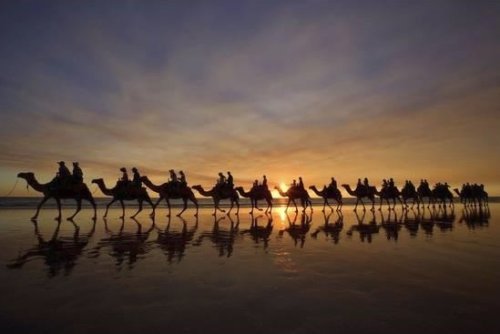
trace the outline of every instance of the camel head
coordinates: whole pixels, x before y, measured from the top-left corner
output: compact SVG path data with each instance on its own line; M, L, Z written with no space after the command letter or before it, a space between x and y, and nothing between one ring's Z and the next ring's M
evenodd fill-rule
M94 179L90 182L94 184L103 183L103 179L101 178L97 179Z
M34 179L34 173L32 172L19 172L17 176L18 178L22 178L26 180Z
M200 185L194 185L190 188L197 190L202 188L202 186Z
M147 176L141 176L140 179L142 182L147 181L149 180Z

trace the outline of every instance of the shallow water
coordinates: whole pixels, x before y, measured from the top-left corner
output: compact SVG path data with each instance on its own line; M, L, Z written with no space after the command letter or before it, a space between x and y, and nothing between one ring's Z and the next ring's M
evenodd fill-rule
M269 216L259 213L251 217L246 207L238 215L212 217L210 208L201 208L198 220L189 209L182 218L165 218L166 209L159 210L154 223L144 211L136 220L118 218L120 210L112 209L106 222L101 217L93 225L90 210L84 208L73 224L66 221L56 224L54 209L43 210L37 225L29 221L35 209L0 209L0 293L0 329L4 332L70 333L103 332L139 333L167 330L192 333L224 331L250 333L265 332L308 333L354 332L385 333L407 332L415 333L498 332L500 325L497 315L500 305L500 204L490 204L490 212L464 212L459 204L454 211L409 211L405 217L399 210L391 214L387 211L355 215L350 205L345 207L342 215L324 216L319 206L307 216L278 208ZM72 212L69 208L62 215L67 216Z

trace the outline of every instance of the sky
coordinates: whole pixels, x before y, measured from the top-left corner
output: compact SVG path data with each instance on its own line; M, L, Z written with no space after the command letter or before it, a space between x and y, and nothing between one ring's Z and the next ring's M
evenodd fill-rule
M100 176L113 185L120 175L119 167L136 167L156 183L166 182L169 169L184 170L190 184L213 185L219 172L232 171L236 184L246 186L266 173L272 187L302 176L306 186L327 184L333 175L341 183L355 184L358 178L368 177L377 186L383 178L393 177L399 186L407 179L449 183L455 188L466 182L484 183L489 195L500 195L500 2L496 1L130 1L0 1L0 197L11 191L19 171L33 171L41 182L48 182L56 174L58 161L79 161L87 183ZM22 183L12 195L31 196Z

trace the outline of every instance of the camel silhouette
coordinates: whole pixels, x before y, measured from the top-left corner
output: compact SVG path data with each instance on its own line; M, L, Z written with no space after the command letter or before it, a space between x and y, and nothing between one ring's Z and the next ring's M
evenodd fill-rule
M125 211L124 200L138 200L139 205L138 211L130 218L135 218L137 214L141 212L143 208L143 202L145 201L152 206L153 210L150 216L154 218L155 211L155 207L150 198L145 188L141 187L139 188L131 186L116 186L112 189L108 189L105 184L103 179L93 179L91 182L97 184L101 191L104 195L113 197L111 201L107 204L105 213L103 218L107 217L108 212L109 208L114 202L119 201L121 205L122 209L122 216L119 217L123 219L125 215Z
M434 201L433 193L432 192L428 185L424 184L421 183L417 188L418 198L419 203L421 203L423 208L425 206L424 202L424 198L428 198L427 208L431 207L430 206Z
M250 198L252 207L250 214L252 214L255 207L259 212L263 210L258 208L258 200L262 200L262 199L266 200L268 206L265 211L265 213L272 211L272 200L273 200L271 192L264 186L260 185L261 186L253 187L249 192L245 192L244 187L236 187L235 189L241 196L246 198Z
M306 210L308 206L311 208L311 213L313 210L312 205L309 194L306 190L304 190L297 188L291 188L284 192L278 187L274 187L282 197L287 197L288 199L287 205L285 211L286 213L288 209L291 202L292 203L293 203L295 208L295 212L299 212L298 211L297 205L295 201L296 199L300 199L303 208L302 212Z
M437 184L432 190L432 196L434 200L434 202L438 204L438 207L441 207L441 205L446 206L448 200L449 202L449 206L452 207L454 206L453 199L453 195L447 186L441 184Z
M399 190L395 186L393 187L389 187L380 191L377 190L376 187L373 187L375 194L376 195L380 197L380 200L379 211L381 210L384 199L385 200L389 208L389 210L394 210L396 205L396 198L403 207L403 202L401 201L400 194ZM391 209L391 206L389 200L393 200L393 206Z
M400 194L404 204L405 208L409 208L408 202L411 198L412 202L412 209L414 206L416 203L418 208L419 204L419 197L418 192L407 183L402 189Z
M183 210L176 215L180 217L187 208L187 203L189 199L195 205L196 209L195 216L198 216L199 205L197 200L195 197L193 191L189 187L171 183L168 182L161 185L156 185L152 183L147 176L144 176L139 179L149 188L160 195L159 199L157 201L154 206L156 208L159 203L165 198L168 208L168 213L167 217L171 215L171 208L170 199L182 199L183 203Z
M334 199L337 203L336 211L340 211L342 207L343 203L342 202L342 196L341 192L337 189L332 189L325 186L324 186L322 190L320 191L316 188L317 187L313 185L309 187L313 192L324 200L324 205L322 211L323 213L325 210L326 204L333 212L333 207L329 204L328 200L329 198Z
M207 197L212 197L214 204L214 211L213 215L216 215L217 211L226 212L222 209L219 206L220 201L224 199L229 199L231 204L228 214L231 212L235 203L237 208L236 215L238 215L240 206L239 205L239 199L237 191L235 189L222 186L223 187L213 187L210 191L205 191L201 185L194 185L192 188L198 191L202 196Z
M42 205L50 198L54 198L57 204L58 212L58 217L54 218L57 220L61 220L61 199L74 199L77 203L77 208L74 214L66 219L71 220L80 212L82 200L86 200L90 202L94 211L93 219L96 220L96 205L92 195L85 183L73 184L66 187L54 187L52 183L40 184L35 177L34 173L30 172L22 172L17 175L18 178L25 179L29 186L30 186L36 191L43 193L44 197L38 205L36 213L32 218L32 220L37 220Z
M355 212L360 201L363 207L363 211L367 210L366 209L363 200L361 199L365 197L367 198L372 202L372 206L371 211L374 211L375 199L376 190L374 187L370 187L367 189L364 187L360 187L360 188L353 191L349 185L347 184L342 184L342 186L348 193L350 195L356 198L356 202L354 210Z

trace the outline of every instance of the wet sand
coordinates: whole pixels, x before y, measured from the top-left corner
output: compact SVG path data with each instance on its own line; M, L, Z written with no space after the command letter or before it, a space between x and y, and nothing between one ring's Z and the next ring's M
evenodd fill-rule
M214 332L329 333L333 332L414 333L498 332L500 328L497 312L500 306L500 204L490 204L490 212L464 212L460 204L452 211L410 211L406 217L398 210L390 215L388 210L356 216L350 206L345 206L342 217L334 212L328 219L317 205L313 214L295 216L293 210L286 215L280 207L270 217L261 213L250 216L244 207L239 216L219 216L215 220L208 208L201 209L198 220L193 217L194 210L188 210L183 218L165 218L166 209L159 210L154 223L144 211L136 220L118 218L120 209L112 209L106 222L100 216L94 225L90 219L91 211L85 208L73 224L66 221L56 224L54 209L43 210L37 225L29 221L35 209L0 209L0 292L0 328L2 332L45 333L101 333L105 332L140 333L167 330L191 333ZM67 209L62 216L68 216L73 209Z

